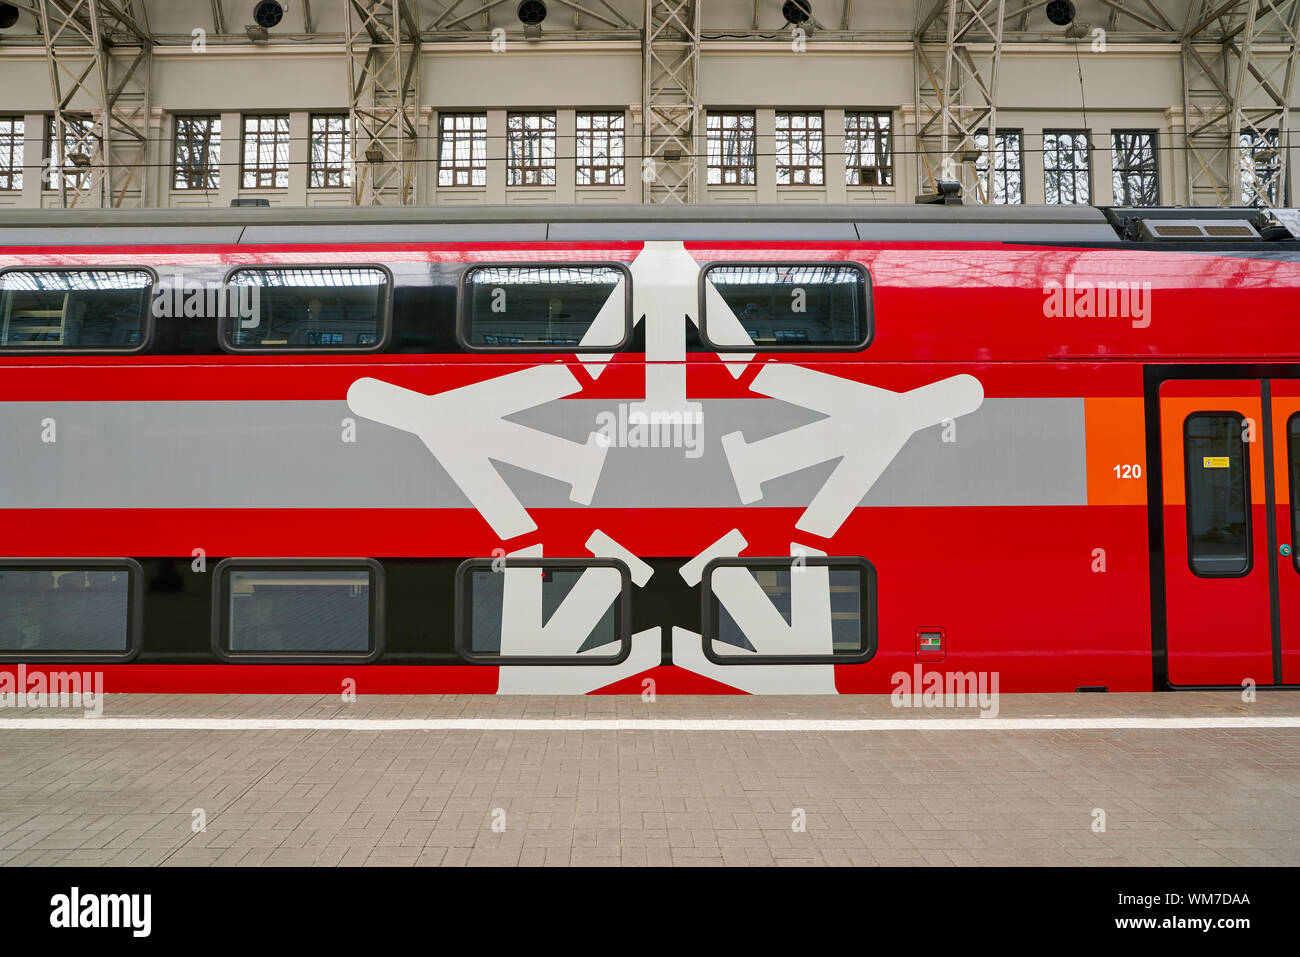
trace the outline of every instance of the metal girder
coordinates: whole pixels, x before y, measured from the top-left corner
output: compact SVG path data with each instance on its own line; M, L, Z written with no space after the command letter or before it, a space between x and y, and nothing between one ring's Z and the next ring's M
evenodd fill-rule
M143 0L39 0L40 20L54 100L51 175L56 176L62 206L123 206L133 188L137 193L136 206L149 205L148 179L144 174L148 160L152 39L149 33Z
M997 81L1006 11L1006 0L938 0L920 22L913 41L916 118L917 183L922 191L937 191L937 180L959 181L967 202L983 203L992 202L993 153L996 145ZM984 173L977 172L976 133L987 130Z
M1290 113L1300 34L1300 0L1204 0L1190 5L1181 44L1185 135L1184 159L1190 205L1279 205L1286 202L1287 149L1289 145Z
M642 108L643 201L650 203L692 203L697 201L699 181L696 145L702 113L698 94L701 0L646 0L642 44L643 62L642 75L643 85Z
M418 138L420 29L409 5L403 0L344 0L346 11L345 28L350 94L350 134L353 168L353 202L358 205L404 205L416 202Z

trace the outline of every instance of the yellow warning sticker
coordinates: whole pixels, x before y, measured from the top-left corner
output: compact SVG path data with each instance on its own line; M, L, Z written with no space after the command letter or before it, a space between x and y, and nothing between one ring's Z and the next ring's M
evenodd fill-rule
M1230 459L1226 456L1218 456L1216 457L1208 456L1203 458L1203 468L1230 468Z

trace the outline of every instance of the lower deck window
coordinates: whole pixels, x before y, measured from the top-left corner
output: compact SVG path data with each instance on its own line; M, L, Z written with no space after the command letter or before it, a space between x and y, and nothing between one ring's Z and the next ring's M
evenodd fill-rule
M718 663L749 664L767 662L807 663L867 661L875 651L875 569L861 558L818 557L721 559L710 564L704 574L704 646L707 657Z
M217 567L219 654L226 657L280 657L327 656L367 657L378 652L379 566L371 563L282 563L227 560Z
M0 655L10 658L53 654L74 656L78 654L124 656L131 652L134 618L133 575L138 573L125 563L48 563L0 564Z
M458 576L458 651L471 661L506 663L618 663L630 652L630 577L624 564L607 559L472 559L461 566Z

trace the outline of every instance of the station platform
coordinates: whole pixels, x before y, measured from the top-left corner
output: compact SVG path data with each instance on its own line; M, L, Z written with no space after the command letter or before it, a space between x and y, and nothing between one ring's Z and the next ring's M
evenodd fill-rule
M790 697L619 697L361 696L350 702L331 696L107 695L98 718L68 708L0 709L0 865L1300 865L1300 694L1263 691L1249 704L1238 693L1001 695L995 717L971 709L897 707L889 696Z

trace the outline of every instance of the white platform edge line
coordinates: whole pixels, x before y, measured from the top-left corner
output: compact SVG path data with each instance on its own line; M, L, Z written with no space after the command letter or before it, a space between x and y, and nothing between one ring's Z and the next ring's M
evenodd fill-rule
M645 731L786 733L809 732L981 731L1229 730L1235 729L1300 728L1300 716L1217 717L1011 718L993 717L865 719L605 719L450 718L446 719L322 718L208 718L88 717L0 718L0 731L43 730L106 731L463 731Z

